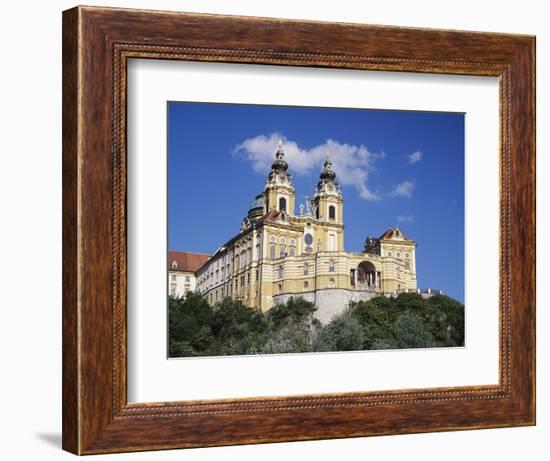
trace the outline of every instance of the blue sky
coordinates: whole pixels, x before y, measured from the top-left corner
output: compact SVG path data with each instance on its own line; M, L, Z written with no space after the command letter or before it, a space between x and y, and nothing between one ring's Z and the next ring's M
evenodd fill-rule
M286 158L295 183L297 205L313 193L326 151L330 152L344 196L345 247L347 251L361 251L366 236L378 237L391 226L399 226L408 237L417 241L417 275L419 288L439 288L452 297L464 302L464 115L455 113L222 104L168 102L168 237L170 249L185 251L211 253L239 231L240 224L255 196L261 192L279 139L283 139Z

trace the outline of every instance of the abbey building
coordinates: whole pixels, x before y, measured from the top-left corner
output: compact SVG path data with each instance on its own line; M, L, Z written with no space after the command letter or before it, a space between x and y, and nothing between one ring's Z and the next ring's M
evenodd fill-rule
M269 310L275 303L285 301L291 296L301 296L317 305L320 321L326 321L346 308L350 301L364 300L383 293L389 294L408 289L416 289L415 242L405 237L400 229L391 227L378 238L367 238L362 253L345 252L344 199L330 160L327 156L313 195L296 208L296 192L280 143L266 181L264 189L255 199L242 223L240 232L222 245L196 272L196 289L205 295L207 300L213 304L227 297L240 300L249 307Z

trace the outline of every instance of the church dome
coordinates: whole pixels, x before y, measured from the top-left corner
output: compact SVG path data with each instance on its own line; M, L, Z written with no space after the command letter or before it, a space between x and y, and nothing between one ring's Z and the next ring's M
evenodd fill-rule
M327 157L324 163L324 167L320 175L320 178L323 179L332 181L336 178L336 174L332 168L332 163L330 159L329 159L327 154Z
M286 172L288 168L288 164L284 159L284 152L282 148L282 141L279 141L278 149L277 150L276 154L276 158L272 164L272 170L276 172L280 172L282 171Z
M320 174L320 179L316 187L315 192L316 197L328 194L338 195L341 199L342 195L339 183L336 180L336 173L333 168L333 165L328 152L327 151L325 162L324 160L323 168Z
M264 215L264 206L265 202L263 194L259 194L251 204L249 208L248 215L249 219L256 219Z

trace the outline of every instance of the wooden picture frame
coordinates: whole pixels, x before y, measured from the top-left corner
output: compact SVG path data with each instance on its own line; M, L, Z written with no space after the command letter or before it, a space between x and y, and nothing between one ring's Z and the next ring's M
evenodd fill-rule
M76 454L86 454L300 440L535 425L535 37L527 36L317 22L88 7L79 7L63 12L63 449ZM126 94L126 62L131 58L207 61L468 75L498 76L500 83L500 314L499 385L301 396L129 404L126 397Z

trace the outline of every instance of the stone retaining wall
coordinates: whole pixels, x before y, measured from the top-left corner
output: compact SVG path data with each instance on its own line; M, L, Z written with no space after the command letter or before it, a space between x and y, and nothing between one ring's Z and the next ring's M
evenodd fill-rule
M340 288L333 288L331 289L325 289L301 293L286 293L273 296L274 304L281 303L285 303L292 297L300 297L314 304L318 308L314 316L323 324L328 324L334 317L343 312L348 308L351 302L365 301L377 296L379 294L371 291L339 289Z

